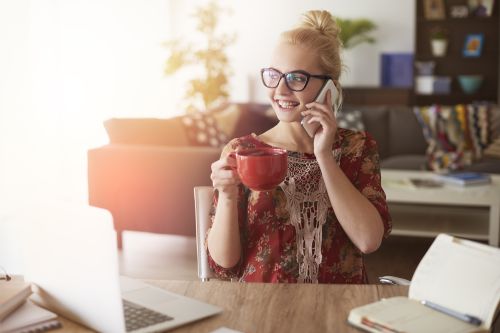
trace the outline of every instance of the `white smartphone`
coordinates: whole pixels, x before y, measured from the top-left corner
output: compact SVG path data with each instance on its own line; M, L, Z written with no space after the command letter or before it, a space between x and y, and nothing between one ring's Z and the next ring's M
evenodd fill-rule
M331 92L332 107L335 115L336 116L337 111L340 106L340 96L338 90L335 85L333 81L329 79L326 81L314 101L323 104L326 98L327 91ZM301 123L304 128L310 137L314 137L314 136L320 125L320 124L316 122L312 123L307 123L311 116L307 116L302 118Z

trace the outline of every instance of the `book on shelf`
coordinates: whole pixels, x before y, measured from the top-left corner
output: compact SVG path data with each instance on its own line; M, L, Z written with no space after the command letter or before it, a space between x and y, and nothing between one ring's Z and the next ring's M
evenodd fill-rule
M23 281L9 280L11 281L0 281L0 321L1 321L25 302L26 299L30 296L32 292L31 288L31 284Z
M436 176L438 179L449 184L464 186L474 185L491 184L491 177L489 174L476 172L454 172L456 173L451 173L439 175Z
M493 322L500 309L500 249L480 243L461 239L445 234L440 234L436 238L418 266L411 281L408 297L401 296L388 298L352 309L349 314L348 323L370 332L438 332L449 333L488 332L491 328Z

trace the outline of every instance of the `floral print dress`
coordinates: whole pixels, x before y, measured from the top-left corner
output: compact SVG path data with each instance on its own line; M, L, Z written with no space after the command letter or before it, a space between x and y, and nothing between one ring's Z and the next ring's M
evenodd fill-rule
M209 253L209 265L220 279L235 279L244 282L367 283L367 278L362 253L350 240L339 223L331 206L319 166L313 154L288 151L288 170L286 179L275 190L264 192L252 191L243 185L239 185L238 204L238 219L242 248L240 262L232 268L223 268L214 262ZM339 128L332 152L342 170L358 190L376 207L383 221L385 237L389 234L391 229L390 217L384 193L381 187L379 160L376 142L368 133ZM251 147L270 147L259 139L255 134L231 140L221 155L225 155L240 148ZM214 198L214 209L217 203L217 192Z

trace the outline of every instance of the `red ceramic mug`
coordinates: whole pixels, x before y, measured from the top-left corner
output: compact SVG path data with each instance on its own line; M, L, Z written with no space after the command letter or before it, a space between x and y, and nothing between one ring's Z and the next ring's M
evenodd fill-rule
M257 148L248 148L240 149L230 155L236 158L237 171L243 184L249 188L256 191L268 191L273 189L281 183L286 177L288 165L287 152L285 149L266 147L259 147Z

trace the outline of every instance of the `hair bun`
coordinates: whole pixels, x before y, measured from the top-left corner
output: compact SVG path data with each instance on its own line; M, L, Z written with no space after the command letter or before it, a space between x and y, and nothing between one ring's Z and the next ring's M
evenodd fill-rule
M299 27L308 28L312 28L322 33L322 34L331 36L335 38L339 36L340 30L336 23L335 18L328 11L324 10L314 10L306 12L303 16L303 20Z

